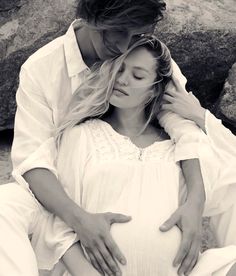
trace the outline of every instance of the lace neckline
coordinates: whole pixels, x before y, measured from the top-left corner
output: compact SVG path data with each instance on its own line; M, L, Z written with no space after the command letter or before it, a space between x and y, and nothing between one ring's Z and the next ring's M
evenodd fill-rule
M140 147L135 144L131 139L130 137L123 135L118 132L107 122L101 119L97 118L93 120L95 120L99 121L109 132L111 135L119 139L126 140L134 147L139 150L144 150L154 147L152 146L161 145L170 144L171 142L171 140L170 139L159 141L160 140L155 141L149 145L144 147Z

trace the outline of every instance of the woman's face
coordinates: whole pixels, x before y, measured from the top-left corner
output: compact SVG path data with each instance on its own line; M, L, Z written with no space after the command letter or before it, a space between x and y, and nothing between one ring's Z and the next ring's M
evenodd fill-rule
M116 77L112 94L110 100L110 104L116 107L121 108L132 108L140 106L142 107L153 94L153 84L156 79L156 63L155 59L151 53L144 47L139 47L130 52L124 61Z

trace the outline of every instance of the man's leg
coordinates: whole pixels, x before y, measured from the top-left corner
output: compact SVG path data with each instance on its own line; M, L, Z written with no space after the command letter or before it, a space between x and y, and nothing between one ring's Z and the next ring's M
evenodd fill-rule
M10 183L8 184L0 185L0 276L38 276L38 270L35 255L31 246L28 236L30 233L37 215L39 211L39 207L36 201L31 194L16 183Z

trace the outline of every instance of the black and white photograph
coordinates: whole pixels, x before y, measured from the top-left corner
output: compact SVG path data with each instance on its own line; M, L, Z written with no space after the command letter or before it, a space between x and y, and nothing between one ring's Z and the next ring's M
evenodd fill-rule
M0 276L224 276L236 276L236 0L0 0Z

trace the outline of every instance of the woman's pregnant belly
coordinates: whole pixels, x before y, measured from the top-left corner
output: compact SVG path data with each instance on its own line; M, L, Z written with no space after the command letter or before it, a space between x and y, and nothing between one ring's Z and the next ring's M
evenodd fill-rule
M155 217L148 219L149 218L136 217L132 216L132 220L130 222L122 224L113 224L111 228L111 233L115 241L127 259L127 265L121 266L123 275L132 276L166 276L177 275L176 270L172 265L181 241L181 232L176 226L169 231L164 233L159 230L159 225Z
M143 167L132 171L126 172L127 166L112 167L108 166L101 168L97 173L93 169L94 177L91 173L86 180L83 191L82 203L82 207L88 211L94 213L112 212L126 214L132 217L131 221L124 223L114 223L111 228L111 233L116 243L127 259L127 265L121 267L124 276L177 276L176 268L172 265L181 241L181 232L177 227L173 227L170 231L164 233L159 230L160 225L169 218L172 213L178 208L178 172L175 168L171 170L171 166L167 164L168 173L162 169L158 171L155 163L152 169L150 164L148 164L146 174Z

